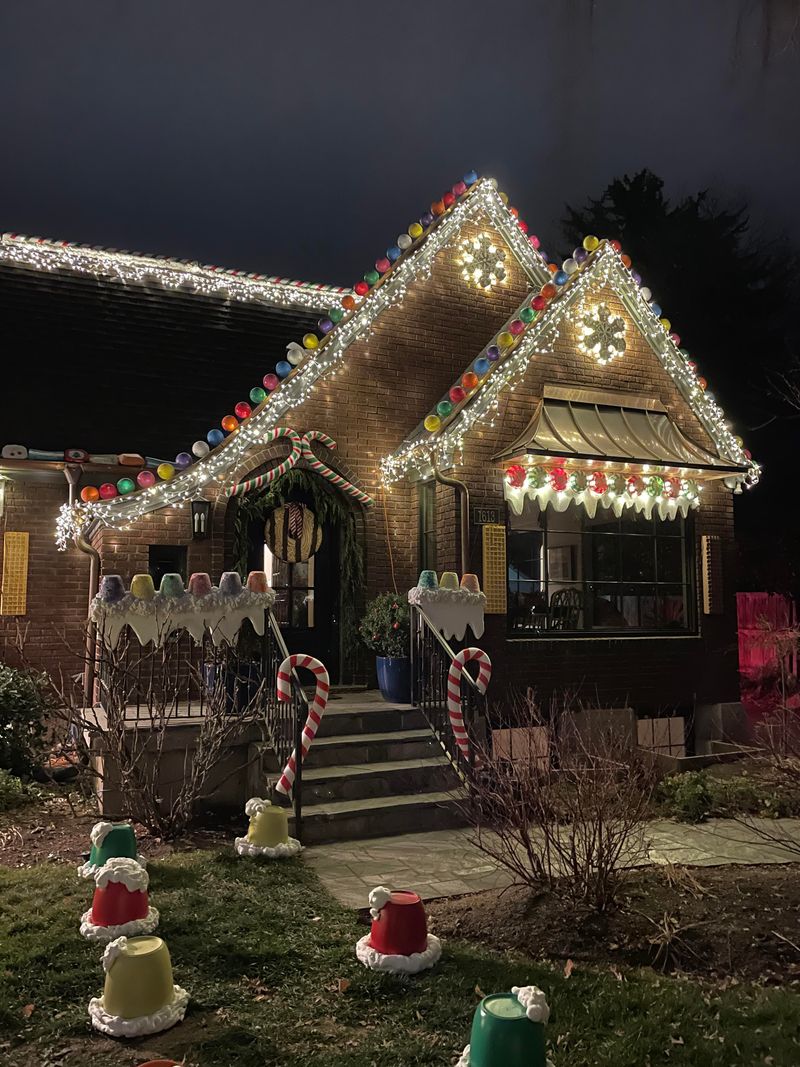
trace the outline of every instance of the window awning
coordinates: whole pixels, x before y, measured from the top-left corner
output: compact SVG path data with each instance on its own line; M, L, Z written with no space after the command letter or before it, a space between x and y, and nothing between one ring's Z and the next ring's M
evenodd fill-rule
M746 473L747 467L733 463L691 441L672 420L660 401L628 394L545 385L542 398L527 427L512 445L494 458L503 468L536 457L604 463L606 467L624 469L632 465L674 471L702 473L705 478L722 478Z

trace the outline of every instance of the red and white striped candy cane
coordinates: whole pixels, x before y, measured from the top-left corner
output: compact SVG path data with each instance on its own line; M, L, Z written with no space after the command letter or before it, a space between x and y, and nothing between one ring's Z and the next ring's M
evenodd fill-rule
M458 746L465 757L469 758L468 736L461 709L461 675L467 663L475 659L479 665L479 672L476 683L481 694L485 694L491 677L492 669L491 661L486 653L474 646L463 650L453 658L448 675L448 691L447 700L449 717Z
M271 483L297 464L302 454L302 441L300 436L295 430L285 427L276 427L265 436L265 443L271 443L280 438L285 437L290 440L292 447L289 456L274 468L249 480L228 488L226 492L229 497L244 495L251 490L260 488Z
M302 654L294 654L286 658L279 667L277 678L277 694L280 701L289 701L291 697L291 671L295 668L308 668L316 677L316 690L302 734L301 745L301 763L304 759L315 737L327 704L329 689L329 675L323 664L315 658ZM297 753L295 748L275 788L288 797L295 781Z
M372 506L374 502L372 498L343 477L336 473L316 457L311 448L311 442L316 440L332 450L336 449L336 442L322 431L312 430L305 434L301 442L303 458L307 461L312 470L328 480L337 488L365 506Z

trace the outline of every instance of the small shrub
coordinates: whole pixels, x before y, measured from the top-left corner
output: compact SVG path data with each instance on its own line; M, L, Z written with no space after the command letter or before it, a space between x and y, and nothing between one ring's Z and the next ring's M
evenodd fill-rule
M374 598L367 606L359 631L364 644L380 657L405 657L409 656L410 636L409 608L405 597L391 593L383 593Z
M800 814L800 791L789 783L774 777L766 767L763 776L744 774L731 777L721 777L702 771L670 776L659 783L655 799L666 814L685 822L700 822L709 817L736 818L745 815L757 815L762 817L783 818Z
M18 778L4 770L0 769L0 812L7 812L22 807L31 802L38 796L38 791L25 784Z
M700 771L669 776L659 783L655 797L666 807L668 813L680 821L691 823L700 823L710 816L713 805L713 799L707 776L704 772Z
M46 678L33 672L0 665L0 768L20 777L30 776L41 763L44 747L44 721L48 708L45 692Z

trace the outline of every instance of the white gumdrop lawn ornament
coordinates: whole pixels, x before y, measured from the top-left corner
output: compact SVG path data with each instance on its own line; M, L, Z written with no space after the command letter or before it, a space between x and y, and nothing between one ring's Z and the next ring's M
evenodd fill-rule
M288 835L288 814L287 809L272 805L268 799L255 797L247 801L244 812L251 819L246 837L235 838L235 850L240 856L263 857L270 859L282 859L297 855L302 849L300 842Z
M401 974L415 974L434 966L441 956L442 948L440 940L428 931L424 906L418 894L410 891L396 891L380 886L371 891L369 901L372 920L370 933L361 938L356 945L356 955L360 962L372 970Z
M467 729L464 723L461 705L461 676L467 663L477 661L479 665L479 672L476 683L480 693L485 694L491 678L492 668L491 662L487 654L478 648L470 647L458 653L453 659L448 675L447 688L448 686L447 698L448 712L451 724L459 749L465 758L469 759L469 745Z

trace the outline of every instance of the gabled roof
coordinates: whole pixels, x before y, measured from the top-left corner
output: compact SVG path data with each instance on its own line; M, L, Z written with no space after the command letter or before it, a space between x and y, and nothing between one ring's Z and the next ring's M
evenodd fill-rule
M206 456L166 481L122 497L80 506L81 522L90 517L117 528L165 506L180 504L199 494L207 481L229 477L239 468L249 449L263 441L265 431L275 427L289 411L305 401L319 380L335 368L351 344L367 336L370 327L383 311L402 300L409 285L429 271L440 250L456 239L464 226L476 220L485 220L499 231L534 285L540 285L550 276L541 255L536 250L538 239L526 237L527 228L504 202L493 183L472 173L455 185L396 241L356 287L341 300L345 310L329 317L321 339L314 334L303 338L306 349L304 358L266 399ZM61 530L69 535L69 522Z
M561 321L588 291L610 285L715 444L720 457L747 472L748 485L758 481L759 468L731 430L719 405L705 391L706 385L686 352L681 349L668 321L659 317L661 310L632 275L629 262L611 242L585 238L593 250L581 265L572 256L536 296L525 300L502 330L488 343L455 386L468 395L453 405L448 397L439 403L450 404L451 409L445 417L433 414L417 426L396 451L382 461L382 471L387 482L395 480L407 472L428 473L433 455L441 467L451 466L454 452L460 449L471 426L496 412L502 392L520 382L536 353L552 350ZM471 389L463 390L464 377L471 375L477 380Z
M0 237L0 264L45 272L55 271L88 276L101 280L152 287L159 286L166 290L243 302L253 301L281 308L323 312L336 297L348 293L349 289L316 283L311 283L208 265L151 254L142 254L4 232Z

